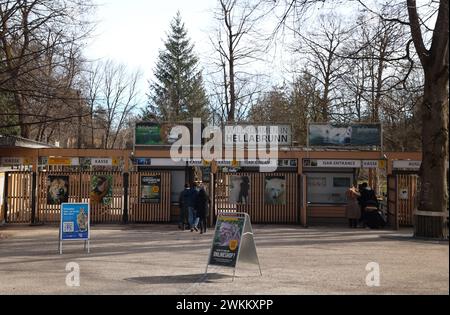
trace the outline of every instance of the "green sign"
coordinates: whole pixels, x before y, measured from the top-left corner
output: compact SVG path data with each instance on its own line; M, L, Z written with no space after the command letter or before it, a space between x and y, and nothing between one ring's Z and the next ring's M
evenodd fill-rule
M245 217L223 216L219 216L216 226L212 249L210 257L209 265L216 265L235 268L236 266L238 255L241 244L242 235L245 221Z

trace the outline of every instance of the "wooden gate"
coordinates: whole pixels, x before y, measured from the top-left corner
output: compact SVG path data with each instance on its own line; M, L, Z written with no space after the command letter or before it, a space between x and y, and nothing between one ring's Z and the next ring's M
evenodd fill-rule
M397 177L398 199L398 205L397 203L399 224L401 226L414 226L414 212L417 206L417 194L418 190L419 176L415 174L398 174Z
M69 198L68 202L79 203L79 202L90 203L91 215L91 223L119 223L122 221L123 209L123 177L121 171L50 171L48 172L40 172L39 177L38 202L37 220L42 223L56 223L60 221L60 215L61 205L50 205L48 201L49 184L50 186L49 178L54 177L60 177L68 180L68 190ZM93 177L99 177L102 176L112 183L112 194L103 198L101 202L91 202L90 195L94 188L92 184Z
M32 172L24 171L16 171L12 172L5 173L7 183L5 201L4 218L7 223L30 223L32 210L31 204L32 202Z
M397 187L396 182L397 184L396 176L394 175L389 175L387 181L388 181L387 185L388 189L387 188L388 198L387 212L388 216L388 225L397 230L399 228L398 213L397 208L398 200Z
M226 173L218 173L215 177L215 215L222 212L243 212L249 214L253 222L263 224L296 224L300 223L299 206L298 175L294 173L276 173L268 175L261 173L238 173L234 174ZM265 202L266 177L285 177L285 204L281 205L270 205ZM248 177L250 182L250 187L248 200L246 204L242 204L230 203L230 192L232 176Z
M135 223L166 223L171 221L171 176L170 172L130 172L129 193L129 221ZM160 203L142 203L141 200L140 184L142 176L161 176L161 190L160 188L161 198Z
M388 206L390 217L394 218L395 223L394 227L398 228L400 226L414 226L414 212L417 206L417 195L419 188L419 177L417 174L405 173L400 173L388 177Z

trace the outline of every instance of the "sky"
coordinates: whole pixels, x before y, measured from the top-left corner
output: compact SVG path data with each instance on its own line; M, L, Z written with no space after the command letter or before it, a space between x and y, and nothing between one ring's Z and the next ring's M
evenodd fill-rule
M109 59L127 66L130 71L140 70L143 75L139 85L142 102L146 102L145 95L148 91L148 83L152 78L159 51L164 47L163 43L169 30L170 23L179 10L188 31L188 35L195 45L195 50L201 61L201 66L205 67L211 55L212 48L209 39L209 33L214 27L216 22L213 15L213 11L218 1L212 0L93 0L98 5L95 17L97 24L96 30L85 51L86 57L91 60L102 59ZM271 83L280 84L286 79L290 80L290 71L299 66L294 64L296 60L289 60L293 55L277 51L272 57L267 57L269 62L261 63L251 68L261 73L269 74ZM338 6L332 10L347 14L353 10L347 6ZM377 2L379 0L367 0L367 3ZM273 25L266 25L267 28L273 29Z
M188 31L189 36L195 44L198 55L209 49L208 31L213 23L212 12L215 2L211 0L125 0L95 0L98 5L95 18L97 25L94 35L87 47L85 54L90 60L103 59L110 59L125 64L131 70L141 70L143 74L143 79L140 85L142 90L147 88L147 82L151 78L159 52L163 47L163 41L166 36L171 21L179 10Z

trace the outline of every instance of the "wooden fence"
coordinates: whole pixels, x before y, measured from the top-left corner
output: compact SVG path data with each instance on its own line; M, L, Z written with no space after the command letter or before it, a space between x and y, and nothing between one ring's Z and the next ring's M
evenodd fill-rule
M91 209L91 222L96 223L118 223L122 221L123 211L123 177L121 172L115 171L82 171L78 172L70 171L52 171L48 172L43 172L39 173L38 197L38 202L37 221L43 223L55 223L60 221L60 205L53 205L47 200L49 191L50 178L57 178L68 179L69 184L68 187L69 201L74 203L81 202L90 203ZM100 202L94 203L90 202L90 195L94 187L92 181L93 177L100 177L102 176L111 181L112 187L112 193L110 197L106 197Z
M8 222L15 223L27 223L31 222L32 209L31 205L32 197L32 173L23 171L7 172L5 175L7 177L6 182L6 209L4 209L6 216L2 217Z
M171 174L168 172L130 172L129 201L129 218L130 222L139 223L159 223L170 222L171 218ZM140 198L141 194L141 176L160 176L161 182L160 196L161 198L160 203L143 203Z
M215 178L215 211L216 215L221 212L243 212L249 214L253 222L263 224L295 224L300 223L298 175L293 173L276 173L268 175L260 173L241 173L231 174L219 173ZM266 179L269 177L285 177L285 187L282 188L285 190L285 204L281 204L275 205L266 203L265 199ZM230 202L231 181L233 176L248 177L250 185L248 200L245 204L238 204L234 202Z
M398 174L397 177L398 205L397 203L399 226L413 226L414 222L414 212L416 208L417 197L419 178L419 176L414 174Z

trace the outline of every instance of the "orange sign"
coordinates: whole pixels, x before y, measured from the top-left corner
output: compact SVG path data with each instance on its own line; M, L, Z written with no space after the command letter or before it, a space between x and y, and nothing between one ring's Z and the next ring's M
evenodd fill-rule
M48 165L55 165L68 166L77 165L80 163L77 163L78 159L69 158L51 157L49 158L48 159Z

